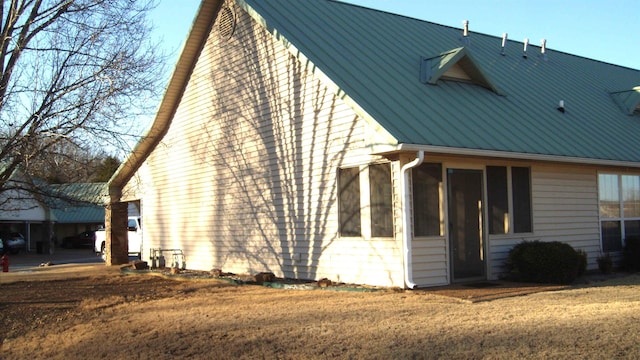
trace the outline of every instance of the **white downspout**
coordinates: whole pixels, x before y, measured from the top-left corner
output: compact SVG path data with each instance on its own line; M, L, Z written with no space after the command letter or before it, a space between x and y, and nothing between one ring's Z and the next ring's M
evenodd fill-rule
M411 193L408 188L409 184L409 170L422 164L424 157L424 151L421 150L417 152L417 158L401 167L401 191L402 203L401 207L403 230L404 266L404 278L405 286L410 289L414 289L417 285L413 283L412 256L411 250L412 246L412 237L411 214L409 205L411 202L410 195Z

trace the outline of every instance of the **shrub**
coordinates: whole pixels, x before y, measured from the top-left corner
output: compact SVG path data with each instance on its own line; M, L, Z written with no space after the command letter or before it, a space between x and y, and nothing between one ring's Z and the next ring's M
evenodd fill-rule
M598 268L602 274L609 274L613 272L613 261L609 253L608 252L603 255L599 256L597 259Z
M623 265L625 270L630 271L640 271L640 237L629 237L625 239L625 245L623 253Z
M510 252L507 261L507 267L509 270L511 279L518 281L544 283L552 283L567 284L571 283L586 270L586 253L577 251L568 244L560 242L525 241L515 246Z
M579 260L578 272L577 276L582 276L586 272L587 264L587 254L584 250L580 249L576 251L579 256Z

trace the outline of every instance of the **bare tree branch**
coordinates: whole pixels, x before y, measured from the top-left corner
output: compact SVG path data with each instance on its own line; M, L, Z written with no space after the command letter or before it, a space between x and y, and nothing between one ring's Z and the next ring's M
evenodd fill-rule
M127 152L126 145L143 130L136 127L138 117L154 110L155 104L149 100L158 97L160 72L164 59L149 38L151 29L145 15L156 5L154 0L5 0L0 10L0 194L11 187L7 185L18 169L27 177L40 174L52 160L65 158L61 151L104 153L106 146L113 152ZM29 183L21 188L38 194L41 189Z

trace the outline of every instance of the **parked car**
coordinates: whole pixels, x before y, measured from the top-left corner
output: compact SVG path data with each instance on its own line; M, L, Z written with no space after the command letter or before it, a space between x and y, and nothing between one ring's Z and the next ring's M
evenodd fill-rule
M61 247L66 248L93 248L95 240L95 231L85 231L76 235L66 237L62 239Z
M2 239L3 245L3 252L8 252L12 254L17 254L21 250L26 250L26 243L25 239L23 235L17 232L12 232L10 233L6 233L0 234L0 239Z

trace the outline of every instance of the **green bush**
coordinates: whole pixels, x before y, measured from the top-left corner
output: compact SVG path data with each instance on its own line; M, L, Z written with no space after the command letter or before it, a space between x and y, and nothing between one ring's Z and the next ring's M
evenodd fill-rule
M597 258L597 262L598 266L599 269L602 274L611 274L613 271L613 260L608 252Z
M640 271L640 237L629 237L625 239L625 245L623 253L623 265L625 270L630 271Z
M584 273L586 269L586 253L582 251L577 251L568 244L560 242L525 241L515 246L510 252L507 261L507 267L509 271L510 278L515 281L568 284L573 282L576 278Z
M587 265L587 254L584 250L580 249L576 251L579 257L578 273L577 275L578 277L583 275L586 271Z

